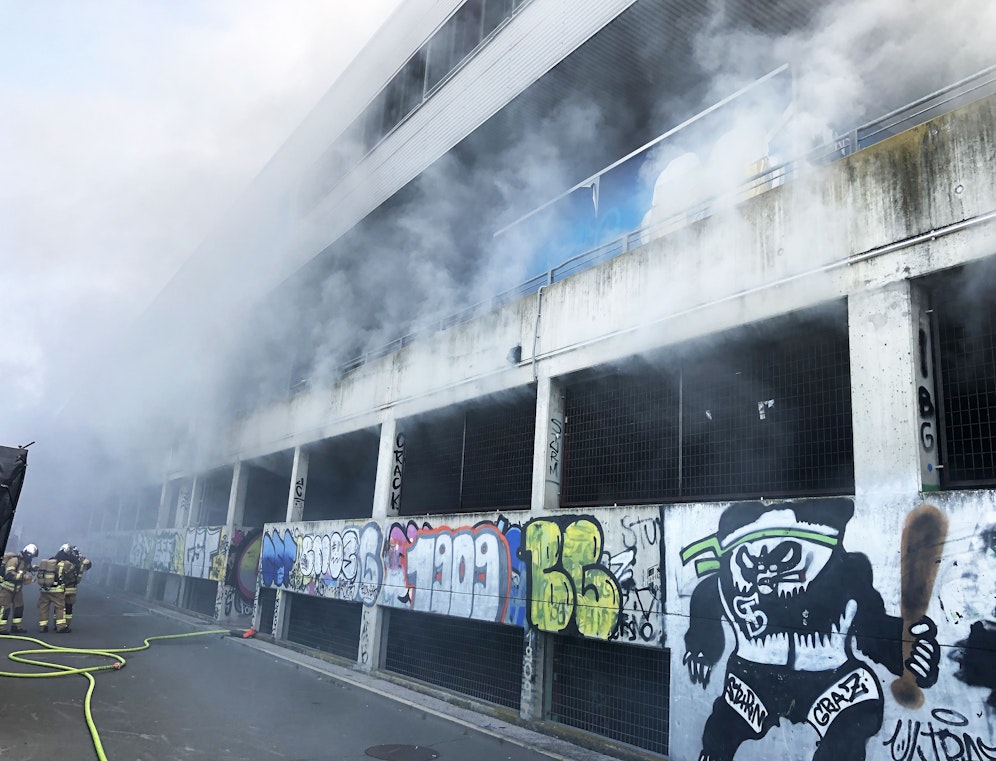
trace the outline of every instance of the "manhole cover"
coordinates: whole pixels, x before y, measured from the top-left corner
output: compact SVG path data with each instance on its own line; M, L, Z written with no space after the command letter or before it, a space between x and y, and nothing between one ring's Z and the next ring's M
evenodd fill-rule
M373 746L366 749L365 754L374 758L390 761L429 761L438 758L438 753L429 748L415 745L404 745L392 744Z

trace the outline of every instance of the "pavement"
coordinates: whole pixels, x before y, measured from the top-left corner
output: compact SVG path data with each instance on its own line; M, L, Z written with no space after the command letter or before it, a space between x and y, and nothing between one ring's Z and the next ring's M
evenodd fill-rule
M466 761L611 761L615 758L362 672L258 639L233 638L225 627L174 611L151 607L143 599L83 586L77 603L71 634L27 634L64 648L103 649L141 646L146 637L224 629L226 634L209 634L155 641L144 651L122 654L128 663L121 669L96 672L91 702L92 717L107 761L357 761L378 757L401 761L455 760ZM85 761L98 758L83 709L89 683L82 675L64 674L56 677L0 677L0 759ZM0 672L56 673L52 670L8 660L9 653L39 646L13 637L0 637ZM77 652L26 656L76 667L109 664L108 659ZM36 600L28 590L25 623L31 622Z

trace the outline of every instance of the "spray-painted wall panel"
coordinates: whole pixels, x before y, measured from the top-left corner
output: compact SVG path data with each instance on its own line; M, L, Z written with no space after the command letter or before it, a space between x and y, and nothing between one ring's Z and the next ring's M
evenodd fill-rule
M261 572L263 586L384 606L537 628L541 630L655 646L662 642L661 545L660 506L643 506L623 509L601 508L580 515L561 513L521 519L519 515L487 514L433 517L418 521L357 524L339 521L267 524L264 531Z
M928 505L919 495L599 508L577 511L427 516L424 520L332 521L268 524L261 534L243 535L238 547L258 546L260 562L245 565L246 592L257 566L261 585L311 595L525 627L538 631L671 649L670 757L673 761L862 758L884 761L984 761L996 758L996 494L989 492L930 493ZM201 560L175 548L185 531L103 535L94 545L142 565L191 569ZM219 597L220 612L242 614L237 601ZM154 542L168 537L175 543L168 549Z
M382 550L383 546L383 531L377 522L358 523L346 521L310 521L303 522L266 524L263 535L260 570L260 585L313 596L375 604L380 591L383 578Z
M842 498L783 502L672 506L664 510L664 530L668 538L668 638L672 648L672 727L671 757L677 761L701 759L876 759L898 761L996 759L996 714L993 710L996 567L992 528L996 505L991 494L949 495L928 505L915 500L873 505Z
M212 527L193 527L185 529L165 529L92 535L90 539L94 546L94 557L105 562L189 577L220 581L226 578L230 545L226 527L216 526ZM245 537L245 531L237 528L237 535Z

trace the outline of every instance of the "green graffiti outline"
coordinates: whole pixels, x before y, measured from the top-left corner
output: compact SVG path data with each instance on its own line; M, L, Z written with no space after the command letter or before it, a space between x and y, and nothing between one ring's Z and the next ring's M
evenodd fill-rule
M757 530L739 538L724 549L715 534L704 537L686 546L679 554L683 565L687 565L693 558L709 553L712 557L697 560L695 564L696 575L700 578L719 570L721 557L743 544L765 538L795 538L835 548L839 543L839 537L832 537L822 533L801 529L785 527L786 528L770 528Z

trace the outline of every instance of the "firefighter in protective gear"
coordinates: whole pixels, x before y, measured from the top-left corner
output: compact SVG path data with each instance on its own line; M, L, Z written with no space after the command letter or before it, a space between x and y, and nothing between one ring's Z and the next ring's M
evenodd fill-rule
M31 583L35 578L30 574L32 561L38 554L38 547L33 544L27 544L20 553L8 553L3 556L0 572L0 634L18 634L27 632L22 627L24 603L22 585Z
M68 624L72 624L73 608L76 600L78 589L78 585L82 580L84 573L92 568L92 563L88 558L84 557L77 546L65 544L60 549L60 553L65 549L75 569L75 578L66 581L65 597L66 611L66 617Z
M65 589L67 580L74 581L75 577L75 571L71 561L67 558L60 558L59 553L55 557L39 562L37 579L40 589L38 608L39 632L44 633L49 631L49 620L50 611L54 609L54 617L55 629L56 633L65 633L70 631L65 612Z

